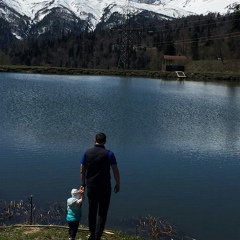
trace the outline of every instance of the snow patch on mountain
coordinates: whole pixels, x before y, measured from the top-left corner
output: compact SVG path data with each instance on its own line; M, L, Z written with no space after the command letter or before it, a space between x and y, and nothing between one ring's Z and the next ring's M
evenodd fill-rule
M22 15L28 16L33 22L39 21L45 17L52 9L61 7L69 10L82 20L86 20L90 13L95 19L95 24L100 20L105 8L111 5L115 6L113 10L122 13L123 9L130 1L122 0L54 0L2 0L2 2ZM185 16L191 14L205 14L209 12L218 12L222 13L227 12L229 7L234 4L240 3L240 1L232 0L163 0L159 1L139 0L134 0L130 3L137 11L141 11L146 10L155 12L164 15L171 17L180 17Z
M64 8L75 14L78 17L83 20L90 20L94 27L100 20L102 16L105 9L110 6L113 6L111 10L113 12L117 12L122 13L127 5L128 1L124 0L65 0L52 0L48 1L40 0L1 0L5 5L15 10L20 14L29 17L33 23L39 22L55 8ZM190 13L184 9L182 9L170 1L172 4L166 4L161 1L156 1L152 4L148 4L146 0L144 1L135 1L131 3L131 7L135 8L135 11L140 12L144 10L155 12L164 15L175 18L189 15Z
M27 22L28 27L41 21L49 14L54 11L58 11L60 15L69 12L68 16L72 15L74 20L75 16L79 19L87 21L93 28L100 22L104 13L105 21L112 13L116 12L121 13L126 12L127 6L132 12L139 13L143 11L151 11L166 17L167 18L182 18L180 17L196 14L206 14L210 12L214 12L223 14L233 9L236 4L240 4L240 0L165 0L134 0L130 1L124 0L0 0L0 18L3 18L9 22L14 22L17 18ZM16 35L16 27L14 31Z
M240 1L232 0L186 0L178 0L174 1L168 0L170 1L164 1L170 4L175 4L173 5L184 9L187 11L193 12L196 14L206 14L210 12L215 12L223 14L228 12L231 8L237 4L240 4Z

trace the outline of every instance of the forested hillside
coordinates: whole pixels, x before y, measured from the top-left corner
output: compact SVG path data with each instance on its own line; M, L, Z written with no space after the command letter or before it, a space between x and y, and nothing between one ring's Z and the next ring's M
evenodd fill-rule
M144 12L137 16L133 16L126 21L124 25L119 24L117 15L111 25L107 22L103 22L99 23L94 31L90 31L87 29L75 31L60 29L56 32L49 32L38 37L28 36L24 39L20 40L16 39L12 36L3 20L1 20L0 25L1 34L0 39L1 46L0 53L0 64L36 66L71 67L84 68L109 69L126 68L148 70L161 70L163 55L183 55L187 56L188 61L195 60L218 60L240 59L240 9L238 5L233 13L225 15L211 13L206 16L190 16L185 18L169 20L163 20L160 17L148 12Z

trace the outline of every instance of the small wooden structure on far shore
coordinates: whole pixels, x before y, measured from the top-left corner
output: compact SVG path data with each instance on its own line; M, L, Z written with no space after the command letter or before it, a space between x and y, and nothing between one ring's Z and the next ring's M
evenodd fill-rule
M176 73L179 78L182 78L186 77L185 72L184 74L185 68L184 63L187 59L186 56L181 56L167 55L163 55L164 61L162 65L162 71L172 71L176 72Z

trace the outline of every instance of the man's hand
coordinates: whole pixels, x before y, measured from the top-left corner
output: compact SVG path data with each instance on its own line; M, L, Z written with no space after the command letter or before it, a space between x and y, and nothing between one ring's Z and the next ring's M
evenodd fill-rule
M120 191L120 185L116 184L114 188L114 192L117 193Z
M115 165L111 165L114 176L114 177L116 184L114 188L114 192L117 193L120 191L120 176L117 164L113 164Z

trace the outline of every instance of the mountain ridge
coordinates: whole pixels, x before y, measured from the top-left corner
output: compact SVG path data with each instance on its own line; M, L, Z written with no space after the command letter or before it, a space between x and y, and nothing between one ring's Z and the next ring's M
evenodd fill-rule
M240 3L240 1L232 0L228 0L227 4L225 0L166 0L162 1L146 0L131 0L133 1L120 0L116 1L112 0L53 0L49 1L35 0L0 0L0 18L10 23L12 33L15 37L20 39L25 37L31 32L33 27L36 35L40 35L46 32L50 28L45 20L45 24L41 24L45 19L49 19L50 22L55 20L57 18L61 18L72 23L72 25L81 23L81 27L77 29L84 29L87 24L90 29L94 29L99 22L103 20L107 20L114 13L124 14L127 11L138 12L147 11L152 12L168 19L177 18L197 14L206 14L209 12L215 12L226 13L234 8L235 5ZM42 25L40 29L36 29L38 25ZM69 30L71 30L72 26L69 26ZM49 17L52 13L53 17ZM105 13L107 9L108 14Z

